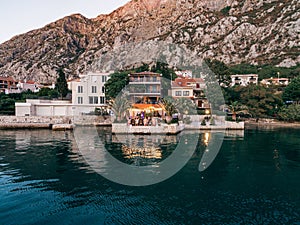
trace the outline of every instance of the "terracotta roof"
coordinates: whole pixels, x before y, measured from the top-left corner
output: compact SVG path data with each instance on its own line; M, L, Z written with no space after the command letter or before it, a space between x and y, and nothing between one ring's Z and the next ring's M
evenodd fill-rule
M191 84L196 84L196 83L195 79L191 78L176 78L174 82L175 83L180 87L187 87L189 82Z
M15 80L11 77L4 77L0 76L0 80L6 81L17 82L16 80Z
M80 82L81 80L81 78L72 78L74 79L70 79L66 82Z

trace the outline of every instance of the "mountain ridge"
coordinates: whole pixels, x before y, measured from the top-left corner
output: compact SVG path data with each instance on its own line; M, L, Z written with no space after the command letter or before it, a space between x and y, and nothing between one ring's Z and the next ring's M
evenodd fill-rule
M43 27L14 37L0 45L0 76L12 76L18 79L32 79L42 82L51 82L55 80L57 67L64 67L67 75L71 77L83 73L96 58L103 53L123 44L148 40L157 40L177 44L183 44L203 58L214 58L229 64L236 64L244 62L255 64L271 64L283 66L292 66L300 62L299 51L300 3L295 0L230 0L226 1L190 0L133 0L109 14L101 14L95 18L89 19L79 14L73 14L58 20Z

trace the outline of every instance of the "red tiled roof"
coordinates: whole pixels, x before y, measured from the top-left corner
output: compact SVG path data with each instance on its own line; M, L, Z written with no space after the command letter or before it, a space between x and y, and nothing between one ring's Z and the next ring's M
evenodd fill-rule
M16 80L15 80L11 77L4 77L0 76L0 80L6 81L17 82Z
M80 82L82 80L79 78L72 78L74 79L70 79L66 82Z

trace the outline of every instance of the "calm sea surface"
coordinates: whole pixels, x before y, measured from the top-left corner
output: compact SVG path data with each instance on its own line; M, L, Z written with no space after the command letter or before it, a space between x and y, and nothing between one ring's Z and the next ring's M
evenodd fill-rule
M54 132L47 130L0 131L0 224L98 224L300 224L300 129L259 129L255 128L237 132L231 132L226 134L221 148L212 164L203 172L199 172L198 167L212 133L199 133L198 145L191 159L178 173L164 182L144 187L125 186L111 182L95 172L87 162L78 148L72 132ZM108 151L117 159L130 165L156 165L171 155L181 136L138 136L133 140L112 136L109 128L99 128L98 132Z

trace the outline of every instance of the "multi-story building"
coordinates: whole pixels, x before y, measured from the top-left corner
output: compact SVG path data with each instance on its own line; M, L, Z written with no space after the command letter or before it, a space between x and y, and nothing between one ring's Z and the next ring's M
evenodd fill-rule
M172 81L171 92L171 96L174 98L190 98L194 102L197 107L197 108L202 109L210 108L210 106L206 97L205 98L204 90L206 86L204 80L201 78L191 78L179 77Z
M157 104L162 95L162 87L161 83L162 79L162 74L150 72L141 72L139 73L133 73L129 74L129 90L130 100L132 103Z
M80 78L75 80L71 82L70 86L72 90L72 103L75 105L89 105L102 106L106 104L105 91L105 86L104 86L106 82L109 78L109 73L101 73L97 72L95 73L89 73L86 75L81 75Z
M100 73L89 73L86 75L81 75L80 79L76 79L69 82L69 85L72 89L72 102L68 101L64 101L58 100L59 101L43 100L33 100L27 99L25 103L16 103L16 115L19 116L74 116L94 113L97 108L107 109L106 104L104 84L109 78L109 73Z
M257 85L258 83L258 75L256 74L239 74L235 75L231 75L231 86L238 85L242 86L246 86L250 84L254 84Z
M176 78L173 82L172 80L171 92L171 96L175 98L193 98L194 96L194 91L195 83L196 83L194 79L190 78Z
M11 77L0 77L0 93L4 93L8 94L12 92L13 90L17 90L17 87L18 81L15 80Z

